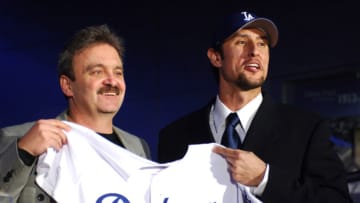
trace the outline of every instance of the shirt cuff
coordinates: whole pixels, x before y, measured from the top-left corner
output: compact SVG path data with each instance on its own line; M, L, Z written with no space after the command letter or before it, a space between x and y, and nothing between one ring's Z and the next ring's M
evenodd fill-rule
M19 156L21 159L25 164L25 165L30 166L33 164L36 158L36 157L32 155L26 151L24 150L19 148L18 150Z
M248 187L250 188L250 192L253 194L257 196L261 196L263 193L267 184L268 180L269 173L270 167L268 163L266 166L266 170L263 178L259 185L255 187Z

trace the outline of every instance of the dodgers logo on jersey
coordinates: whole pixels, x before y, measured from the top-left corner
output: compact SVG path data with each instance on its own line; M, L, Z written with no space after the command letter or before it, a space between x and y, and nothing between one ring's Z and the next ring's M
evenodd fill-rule
M106 200L106 202L117 203L130 203L130 201L124 196L120 194L114 193L109 193L101 196L97 199L96 203L105 203ZM163 203L167 203L169 198L165 198L163 202Z
M102 203L106 201L106 202L110 202L111 201L113 203L130 203L130 201L124 196L120 194L114 193L107 193L109 194L105 194L101 196L97 199L96 203Z

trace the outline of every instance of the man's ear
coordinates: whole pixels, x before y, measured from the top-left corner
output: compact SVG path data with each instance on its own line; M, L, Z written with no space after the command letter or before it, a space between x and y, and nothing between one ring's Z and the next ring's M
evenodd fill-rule
M208 56L210 62L213 66L218 68L222 66L222 60L221 56L219 52L215 51L215 49L211 48L209 48L207 52L207 56Z
M71 79L68 77L64 75L61 75L59 79L60 86L63 93L65 95L68 97L73 96L73 93L71 83Z

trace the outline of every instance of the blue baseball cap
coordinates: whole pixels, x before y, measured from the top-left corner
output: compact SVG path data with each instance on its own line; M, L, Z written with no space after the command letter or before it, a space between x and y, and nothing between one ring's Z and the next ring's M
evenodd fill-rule
M221 19L214 34L213 45L218 45L223 43L225 39L226 39L238 30L246 28L258 28L264 30L267 35L269 42L270 47L275 47L278 41L278 31L277 27L274 22L269 19L263 17L259 17L252 13L245 11L235 13L228 15Z

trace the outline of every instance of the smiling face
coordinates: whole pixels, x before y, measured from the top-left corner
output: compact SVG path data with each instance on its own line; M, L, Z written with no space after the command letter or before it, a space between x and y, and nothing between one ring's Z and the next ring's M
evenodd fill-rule
M117 113L124 99L126 87L123 72L123 64L116 50L110 45L103 43L96 43L81 50L74 55L73 62L73 67L75 79L74 81L63 75L60 78L61 86L64 93L69 99L69 104L70 112L75 113L79 113L83 115L92 116L99 114L110 114L113 116Z
M227 88L231 87L236 89L240 89L245 91L252 90L261 91L261 86L264 82L268 74L269 54L269 50L268 41L264 32L258 29L252 28L247 29L241 29L236 32L227 39L225 41L222 46L222 54L212 50L209 56L211 63L217 68L219 68L219 76L220 88Z

